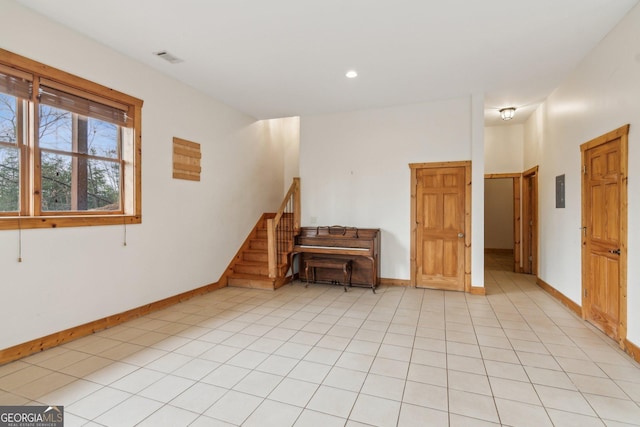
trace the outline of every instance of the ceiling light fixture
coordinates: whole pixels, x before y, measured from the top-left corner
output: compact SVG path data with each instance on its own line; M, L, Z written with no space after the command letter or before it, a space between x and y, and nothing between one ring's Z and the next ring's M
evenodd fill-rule
M515 107L506 107L508 108L503 108L499 110L500 115L501 119L506 121L510 120L514 117L516 109Z
M351 78L350 79L354 78L358 76L358 73L354 70L350 70L345 74L347 78Z

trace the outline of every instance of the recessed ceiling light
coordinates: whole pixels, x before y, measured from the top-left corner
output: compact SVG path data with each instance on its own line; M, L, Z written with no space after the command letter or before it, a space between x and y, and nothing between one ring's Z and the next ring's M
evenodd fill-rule
M358 76L358 73L354 70L350 70L345 74L347 78L351 78L350 79L354 78Z

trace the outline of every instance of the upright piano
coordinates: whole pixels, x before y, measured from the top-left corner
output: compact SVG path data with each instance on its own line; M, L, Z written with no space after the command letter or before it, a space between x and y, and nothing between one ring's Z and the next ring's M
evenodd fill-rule
M380 252L380 230L376 229L339 226L322 226L318 227L302 227L298 236L296 236L293 253L301 255L300 269L303 270L305 260L316 258L343 260L350 260L351 273L350 277L352 285L371 287L374 292L379 280L380 268L379 256ZM316 282L340 283L344 281L344 277L341 271L333 269L316 268L314 278Z

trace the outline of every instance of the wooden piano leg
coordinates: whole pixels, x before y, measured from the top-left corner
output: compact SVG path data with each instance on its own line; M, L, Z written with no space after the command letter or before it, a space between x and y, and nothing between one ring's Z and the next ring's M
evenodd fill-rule
M343 265L343 273L344 277L343 286L345 292L347 292L347 282L351 287L351 260L347 260Z
M305 288L307 288L309 284L309 267L308 262L305 262L305 275L306 281Z

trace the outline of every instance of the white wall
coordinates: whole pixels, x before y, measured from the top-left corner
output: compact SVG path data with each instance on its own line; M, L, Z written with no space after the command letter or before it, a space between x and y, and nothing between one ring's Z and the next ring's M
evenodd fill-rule
M497 179L485 179L485 195L484 202L485 236L484 247L492 249L514 249L513 207L513 178L499 178Z
M523 159L524 127L521 123L512 125L490 126L484 128L484 145L485 173L518 173L523 171Z
M410 163L471 160L471 98L459 98L434 102L390 108L305 117L301 118L300 164L302 192L302 224L306 226L339 224L360 227L381 228L381 277L410 280ZM474 248L482 253L484 245L480 242ZM479 110L483 115L482 104Z
M17 344L183 292L217 281L261 213L276 209L282 197L284 167L283 151L277 142L264 138L265 124L229 108L191 88L167 77L9 1L0 0L0 47L88 79L144 100L142 115L142 224L127 227L128 245L122 246L124 229L120 226L34 230L23 230L23 263L17 263L18 231L0 231L0 286L2 294L0 349ZM199 183L172 179L172 136L188 139L202 144L202 179Z
M267 139L273 144L282 147L283 159L283 172L284 196L291 186L293 178L300 176L299 159L300 133L300 117L289 117L263 121Z
M525 167L539 164L539 213L540 235L539 276L575 302L581 305L581 236L580 156L579 145L625 124L631 124L629 136L628 222L628 339L640 346L640 311L633 308L640 306L640 265L637 261L640 247L640 199L636 196L640 191L640 6L636 6L581 63L577 68L525 124ZM555 209L555 176L566 173L566 209Z

